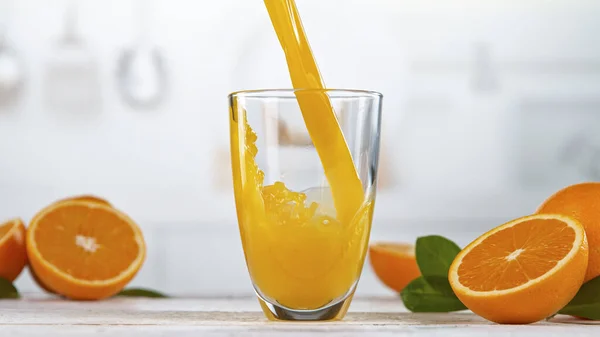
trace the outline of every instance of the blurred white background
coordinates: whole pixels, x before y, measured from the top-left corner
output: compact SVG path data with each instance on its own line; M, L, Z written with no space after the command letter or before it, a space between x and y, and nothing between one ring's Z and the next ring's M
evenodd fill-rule
M53 200L73 194L92 193L106 198L140 222L150 250L147 262L133 283L180 295L239 295L252 293L245 266L235 218L229 163L227 94L233 90L290 87L285 62L261 0L194 1L190 0L55 0L1 0L0 33L5 32L0 48L0 219L21 216L27 221L36 211ZM463 245L478 234L508 219L530 213L551 193L564 185L587 180L600 180L600 20L600 2L592 0L537 1L533 0L444 1L424 0L296 0L327 87L377 90L384 94L383 141L379 191L371 240L411 241L422 234L443 234ZM361 295L391 294L374 278L367 261L359 289ZM38 291L25 272L16 284L22 290ZM76 4L71 16L66 16L69 3Z

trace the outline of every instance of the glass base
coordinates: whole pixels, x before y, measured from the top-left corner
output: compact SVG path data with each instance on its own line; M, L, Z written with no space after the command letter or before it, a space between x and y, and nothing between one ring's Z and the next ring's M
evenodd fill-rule
M351 303L354 293L354 289L342 298L321 308L312 310L297 310L288 308L275 303L271 303L264 299L259 294L257 297L264 313L269 320L276 321L320 321L339 320L343 319L347 312Z

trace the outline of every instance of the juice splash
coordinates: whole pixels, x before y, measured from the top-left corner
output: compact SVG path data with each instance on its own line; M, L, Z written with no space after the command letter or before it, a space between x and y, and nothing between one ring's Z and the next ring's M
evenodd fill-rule
M319 157L330 187L331 193L306 193L290 191L282 182L276 182L272 185L264 186L264 174L255 162L257 136L247 122L246 113L231 103L231 148L237 213L246 260L254 285L262 297L292 309L316 309L346 295L357 281L363 266L373 211L373 201L367 199L333 108L326 93L320 90L295 92L308 131ZM265 0L265 5L285 54L293 87L299 89L321 89L325 88L302 26L294 0ZM306 194L330 196L315 200L309 200ZM334 207L323 207L331 200Z

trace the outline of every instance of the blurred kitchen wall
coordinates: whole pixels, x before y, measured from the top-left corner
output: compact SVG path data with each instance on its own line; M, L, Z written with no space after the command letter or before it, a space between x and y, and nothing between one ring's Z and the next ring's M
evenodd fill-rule
M140 223L148 241L149 257L135 283L178 294L251 294L237 229L229 172L227 94L233 90L290 86L284 59L261 0L192 1L188 0L75 0L71 1L1 0L0 33L5 32L0 55L0 218L20 216L27 220L39 209L55 199L74 194L91 193L106 197ZM600 46L596 32L600 31L600 2L589 0L536 1L496 0L480 1L386 0L322 1L296 0L327 86L376 90L385 94L381 179L371 240L414 240L419 234L444 234L463 244L479 233L513 217L533 212L538 204L553 191L567 184L600 178ZM373 277L367 262L358 293L365 295L390 294ZM17 283L22 290L37 290L25 272Z

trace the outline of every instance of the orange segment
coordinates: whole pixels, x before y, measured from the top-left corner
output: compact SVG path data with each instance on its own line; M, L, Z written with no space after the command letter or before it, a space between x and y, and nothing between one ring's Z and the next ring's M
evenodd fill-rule
M500 323L531 323L545 318L555 313L569 302L575 295L582 284L587 266L588 246L583 226L575 220L561 215L539 214L517 219L491 230L474 241L458 254L450 267L449 281L458 298L470 309L477 314L489 320Z
M140 268L145 258L145 243L139 227L125 214L111 207L101 203L78 200L72 200L52 204L37 214L32 221L27 232L27 250L33 272L43 285L59 294L72 299L99 299L109 297L120 291L135 275Z
M369 248L369 258L372 268L379 279L388 287L399 293L408 283L421 275L415 257L415 249L414 245L401 243L386 243L385 242L372 244Z
M557 192L546 200L538 209L536 213L551 213L562 214L574 218L584 226L589 246L589 261L585 279L586 282L600 275L600 182L587 182L566 187Z
M12 282L18 277L27 263L27 258L25 244L25 236L26 230L23 221L17 218L16 219L12 219L0 224L0 277L8 280Z

